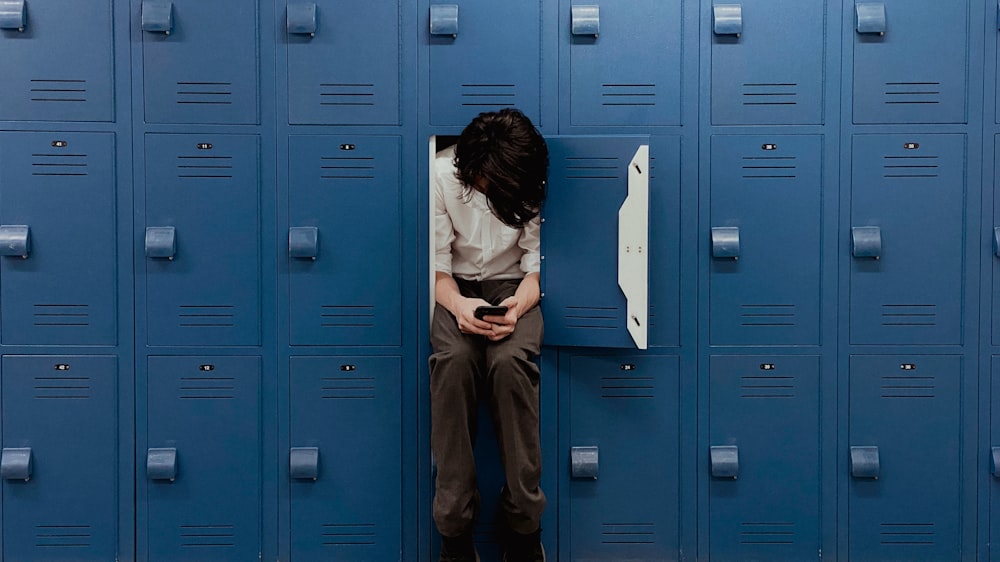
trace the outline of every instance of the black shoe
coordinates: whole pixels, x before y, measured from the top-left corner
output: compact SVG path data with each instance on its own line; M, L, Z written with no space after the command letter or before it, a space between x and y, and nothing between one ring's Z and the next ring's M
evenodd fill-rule
M540 529L533 533L525 535L512 531L508 532L503 558L503 562L545 562L546 558L544 549L540 539Z
M441 547L439 562L479 562L479 556L475 549L471 532L469 532L455 537L448 537L442 536Z

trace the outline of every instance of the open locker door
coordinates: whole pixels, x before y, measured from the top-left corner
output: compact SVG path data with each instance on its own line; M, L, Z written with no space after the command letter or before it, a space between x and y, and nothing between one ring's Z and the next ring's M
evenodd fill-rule
M542 210L542 308L545 321L545 345L646 349L649 317L648 292L649 251L648 242L649 176L649 139L643 136L621 137L558 136L546 138L551 156L547 197Z

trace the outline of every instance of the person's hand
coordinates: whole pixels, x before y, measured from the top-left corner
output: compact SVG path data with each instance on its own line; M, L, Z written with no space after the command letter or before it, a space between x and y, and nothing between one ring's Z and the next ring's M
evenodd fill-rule
M475 317L475 310L480 306L488 306L491 304L482 299L474 298L463 298L460 302L455 315L459 329L462 333L482 335L488 337L493 334L493 324L486 319L482 320ZM496 317L484 317L487 318L498 318Z
M511 335L515 329L519 316L518 300L515 296L511 296L499 303L499 306L504 306L508 307L507 313L502 316L485 316L484 320L490 322L492 326L491 333L486 336L491 341L499 341Z

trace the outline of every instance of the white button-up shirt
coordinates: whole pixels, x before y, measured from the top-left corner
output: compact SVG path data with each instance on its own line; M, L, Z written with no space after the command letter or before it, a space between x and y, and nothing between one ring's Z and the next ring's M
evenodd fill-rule
M540 270L540 220L537 216L520 229L512 228L502 223L489 209L486 195L473 189L470 199L466 196L462 185L455 176L454 147L450 147L437 153L434 165L435 189L435 224L436 270L465 280L518 279Z

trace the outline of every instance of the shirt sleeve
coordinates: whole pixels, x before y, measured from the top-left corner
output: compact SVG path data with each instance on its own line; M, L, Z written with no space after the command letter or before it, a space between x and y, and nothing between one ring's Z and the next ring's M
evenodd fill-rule
M536 216L523 227L522 234L518 243L520 247L524 252L520 262L520 268L525 274L536 273L540 271L540 217Z
M435 271L452 274L452 244L455 239L454 227L445 203L445 196L439 169L435 177L435 193L434 197L435 213Z

